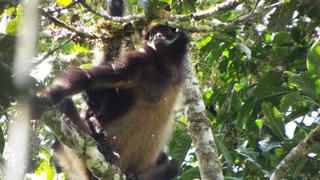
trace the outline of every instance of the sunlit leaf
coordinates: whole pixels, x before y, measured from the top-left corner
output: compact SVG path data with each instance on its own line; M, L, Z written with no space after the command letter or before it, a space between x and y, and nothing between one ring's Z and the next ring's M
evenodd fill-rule
M17 30L18 24L19 22L16 18L8 22L6 28L5 33L9 35L16 35L18 30L18 28Z
M308 53L307 60L307 66L308 70L319 75L320 77L320 43L319 41L315 43L314 43L310 49Z
M206 36L199 41L198 41L195 43L198 48L200 49L205 46L209 43L211 42L213 35L211 34L207 36Z
M93 63L86 63L81 65L80 64L80 68L84 69L89 68L93 66Z
M72 0L56 0L57 3L61 6L67 6L72 3Z
M263 125L263 120L261 119L257 119L255 122L258 128L261 129Z

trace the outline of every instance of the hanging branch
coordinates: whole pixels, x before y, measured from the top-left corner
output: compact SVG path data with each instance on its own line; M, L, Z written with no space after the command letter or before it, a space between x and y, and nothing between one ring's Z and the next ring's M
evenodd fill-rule
M201 177L201 179L206 180L223 180L222 168L220 163L216 145L214 141L213 135L210 122L207 116L206 109L202 96L200 89L200 85L196 74L193 69L193 65L189 57L187 57L187 61L185 66L186 71L185 73L187 77L183 87L183 92L185 99L185 113L188 119L188 129L192 139L195 148L195 152L198 160Z
M315 129L311 131L309 135L301 142L289 152L283 160L278 164L276 168L272 174L270 178L270 180L278 180L283 179L290 167L291 167L303 156L309 152L309 150L310 146L316 142L319 142L320 132L320 125L318 125Z
M41 63L50 56L60 49L65 45L71 41L77 36L75 35L70 35L72 36L60 44L48 51L47 52L47 53L38 59L32 64L33 67L39 65Z

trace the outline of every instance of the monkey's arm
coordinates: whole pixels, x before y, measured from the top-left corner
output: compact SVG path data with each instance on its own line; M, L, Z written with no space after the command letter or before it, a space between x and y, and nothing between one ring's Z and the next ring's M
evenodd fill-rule
M86 69L81 69L77 67L73 67L68 71L59 76L53 83L49 89L40 93L40 96L46 103L51 105L56 104L65 97L75 94L87 89L104 88L127 88L135 85L142 71L141 62L136 59L129 59L126 63L117 65L105 64Z

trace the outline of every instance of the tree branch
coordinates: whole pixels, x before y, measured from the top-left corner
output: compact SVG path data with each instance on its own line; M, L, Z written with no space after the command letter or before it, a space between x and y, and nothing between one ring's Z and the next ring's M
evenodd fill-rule
M128 22L133 20L137 21L140 20L144 20L145 18L146 17L142 14L135 15L121 16L123 17L116 16L112 16L106 13L101 13L95 10L88 4L87 4L85 0L80 0L80 4L84 7L89 11L99 16L114 22L120 22L118 23L124 22Z
M278 164L276 168L272 174L270 178L270 180L278 180L283 179L290 167L291 167L303 156L309 152L310 145L311 146L317 139L317 137L319 142L320 132L320 125L318 125L315 129L311 131L309 135L301 142L289 152L283 160Z
M242 0L228 0L222 3L217 5L211 9L210 9L203 11L195 13L193 13L186 15L175 15L173 14L169 16L169 20L188 20L193 19L198 20L204 18L209 17L219 12L225 11L230 9L238 5L244 1Z
M60 20L54 17L49 13L45 12L44 10L40 9L40 13L45 17L51 21L55 24L70 31L75 33L77 36L93 38L94 39L99 38L96 35L85 32L84 32L73 27L69 25L68 25Z
M48 107L43 107L40 103L36 103L33 107L33 111L38 113L43 112L39 119L47 126L52 130L55 135L62 143L66 145L70 148L76 153L79 158L81 158L93 174L102 179L115 179L110 176L120 176L120 179L124 179L124 176L119 168L107 162L104 157L97 148L96 141L89 135L79 130L79 128L68 119L62 115L52 108ZM71 125L70 130L68 136L66 136L61 127L61 122L66 122ZM37 114L34 116L38 116Z
M208 32L212 32L222 28L228 27L241 22L248 21L252 17L260 13L265 10L267 10L278 7L284 4L281 0L281 2L277 2L271 5L259 8L257 10L253 10L248 14L240 16L236 19L232 21L226 23L222 23L217 25L203 24L203 27L196 26L192 26L186 27L173 24L173 23L168 22L172 25L185 31L193 33L194 32L201 33ZM197 20L212 16L217 13L228 10L242 3L244 0L229 0L220 4L219 4L213 8L208 10L203 11L196 13L185 15L174 15L172 14L168 16L160 17L172 21L177 20L188 20L192 19ZM142 14L125 16L121 17L108 15L107 13L101 13L96 10L88 4L87 4L85 0L76 1L81 4L85 8L89 11L99 16L114 22L118 22L119 23L124 22L128 22L134 20L138 21L139 20L141 21L145 20L145 16ZM79 30L65 23L54 17L48 12L41 10L41 14L46 17L50 20L57 25L75 33L76 35L90 38L99 39L99 35L96 35L91 33L87 33Z
M259 14L266 10L270 10L271 9L282 6L285 3L281 2L277 2L268 6L263 7L256 10L254 10L248 14L240 16L236 19L232 21L225 23L223 23L216 25L208 27L195 27L191 26L187 27L181 27L175 26L178 28L180 28L185 31L190 32L204 33L205 32L213 32L217 30L217 29L221 29L232 26L238 23L241 23L247 21L254 16ZM225 10L224 8L223 10Z

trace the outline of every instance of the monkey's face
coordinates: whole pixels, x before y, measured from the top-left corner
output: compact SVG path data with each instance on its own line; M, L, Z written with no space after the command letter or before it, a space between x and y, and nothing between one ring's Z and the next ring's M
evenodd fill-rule
M145 37L146 41L147 39L147 45L153 49L156 50L162 49L169 46L177 40L179 36L180 31L179 33L178 29L162 25L159 25L148 28L150 29L146 32Z

